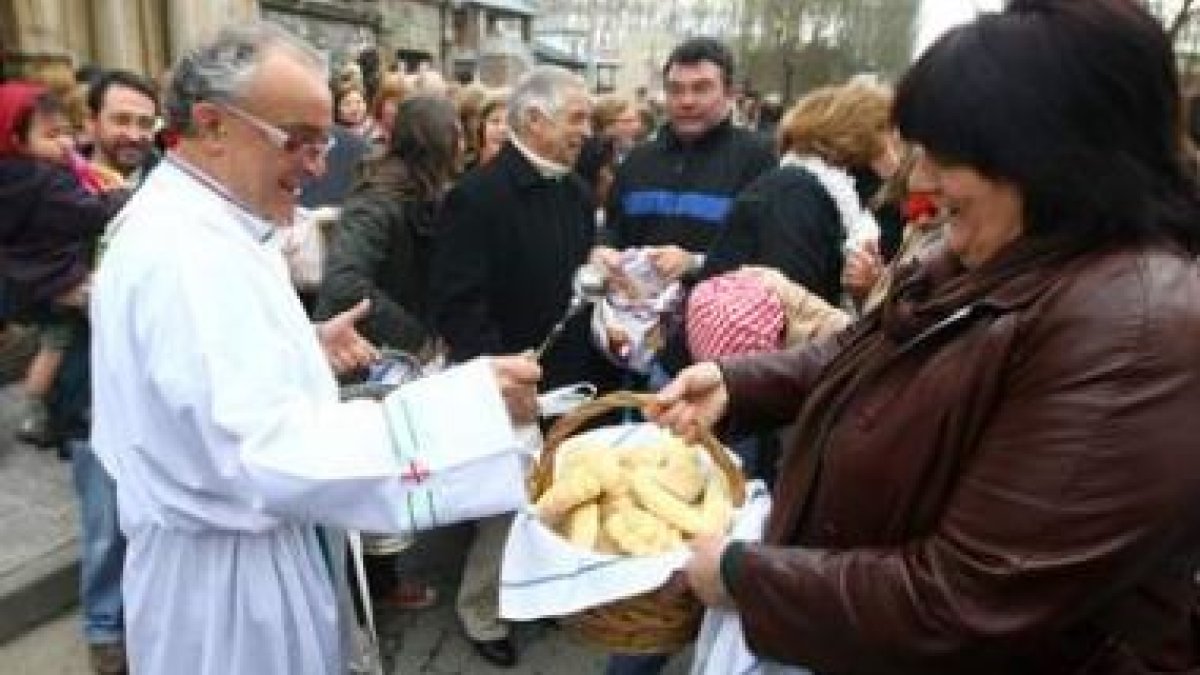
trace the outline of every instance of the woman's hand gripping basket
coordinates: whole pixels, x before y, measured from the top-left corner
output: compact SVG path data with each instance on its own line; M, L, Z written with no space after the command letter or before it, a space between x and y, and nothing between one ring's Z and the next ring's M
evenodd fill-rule
M666 430L648 425L602 429L574 436L589 421L616 409L647 406L654 400L650 395L618 392L587 403L560 419L547 436L543 452L530 477L530 488L536 518L575 548L594 552L597 566L606 562L622 564L626 559L660 557L675 566L687 557L687 541L702 534L726 534L745 497L745 478L724 447L705 431L698 445L689 445ZM610 651L629 653L671 652L690 642L697 633L704 608L692 595L663 587L587 608L561 618L568 629L586 641ZM634 436L619 433L625 428L640 432ZM651 562L628 560L633 564Z

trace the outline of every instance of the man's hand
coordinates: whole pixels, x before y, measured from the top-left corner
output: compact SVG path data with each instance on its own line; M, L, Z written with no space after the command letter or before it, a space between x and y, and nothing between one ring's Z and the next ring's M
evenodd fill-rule
M537 385L541 377L541 368L529 352L518 355L489 357L495 376L507 409L514 426L522 426L535 422L538 416Z
M725 415L728 404L728 393L720 370L714 362L704 362L687 367L670 383L656 394L654 401L645 412L651 420L669 428L690 441L696 441L698 429L710 427Z
M101 191L106 192L127 189L125 178L119 173L111 169L96 162L90 162L89 166L94 171L94 175L98 178Z
M370 299L364 299L351 308L316 326L318 338L328 360L336 373L341 374L364 368L380 358L379 351L357 332L355 324L370 313Z
M728 541L723 536L703 535L693 540L691 544L693 554L686 564L685 571L688 583L692 591L707 607L730 608L735 605L724 584L720 571L720 561Z
M606 351L614 357L623 361L628 361L632 347L632 342L627 331L618 326L605 325Z
M85 280L65 293L62 294L55 298L55 303L76 309L87 310L92 284L92 278L90 274Z
M621 253L615 249L605 246L597 245L591 251L589 255L589 263L599 266L610 274L619 269L621 265Z
M674 281L683 277L687 272L691 271L694 265L694 256L689 252L676 245L667 245L663 246L656 246L647 248L651 262L660 275L666 279Z

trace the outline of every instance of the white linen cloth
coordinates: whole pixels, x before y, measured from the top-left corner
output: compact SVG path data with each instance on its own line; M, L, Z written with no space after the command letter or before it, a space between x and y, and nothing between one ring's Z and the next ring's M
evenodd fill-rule
M190 168L168 158L153 173L116 220L106 257L97 275L91 312L95 452L117 484L120 522L129 542L124 578L126 645L132 671L140 675L333 674L346 669L326 555L316 538L314 523L392 533L508 511L525 502L516 441L489 364L483 359L398 390L382 405L372 401L339 402L337 385L313 330L292 288L271 226L243 209ZM437 474L458 458L475 458L481 471L455 480Z
M588 608L630 597L661 587L675 570L681 570L691 553L686 548L660 555L633 557L592 552L573 546L541 522L530 505L517 512L506 546L501 574L500 617L511 620L527 620L572 614ZM600 428L579 436L617 447L650 445L664 432L652 423ZM754 510L754 505L769 501L767 490L760 481L747 484L747 502L735 518L740 521L743 513Z
M707 609L694 651L690 675L811 675L812 671L805 668L783 665L760 658L751 652L746 644L739 615L735 612L717 609ZM730 533L730 539L746 541L761 541L771 504L769 498L749 502Z

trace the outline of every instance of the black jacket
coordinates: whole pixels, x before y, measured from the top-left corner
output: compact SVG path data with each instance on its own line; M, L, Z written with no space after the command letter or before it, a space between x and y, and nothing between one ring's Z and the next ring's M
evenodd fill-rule
M727 226L710 250L699 278L707 278L747 265L772 267L832 304L838 304L843 296L841 279L844 263L845 228L835 203L825 189L813 175L801 167L788 166L777 168L765 174L745 189L737 199L729 215ZM859 199L866 205L883 182L869 170L851 170ZM902 221L897 224L898 212L894 207L885 207L874 214L883 234L881 245L888 244L887 238L902 230Z
M479 355L513 353L536 348L568 306L573 274L586 261L595 238L591 200L581 180L572 173L560 180L544 179L511 142L492 161L467 174L447 196L437 240L433 274L435 325L449 346L451 361L463 361ZM615 380L615 372L590 344L588 318L585 312L569 325L566 332L542 358L544 387L586 380L603 387Z
M318 296L315 318L326 319L348 309L364 298L371 299L370 316L358 326L365 337L379 345L416 353L429 346L434 334L429 304L431 259L433 246L436 204L402 201L398 196L377 188L367 188L356 192L345 203L338 223L334 230Z
M699 277L706 278L749 264L772 267L832 304L840 302L845 232L835 203L813 175L801 167L779 167L765 174L745 189L737 199L729 215L727 226L710 251Z
M606 241L617 248L673 244L695 253L705 253L719 231L736 195L757 177L775 164L775 157L769 145L754 133L735 127L727 119L694 142L684 143L667 124L660 129L655 139L636 147L618 167L606 214Z

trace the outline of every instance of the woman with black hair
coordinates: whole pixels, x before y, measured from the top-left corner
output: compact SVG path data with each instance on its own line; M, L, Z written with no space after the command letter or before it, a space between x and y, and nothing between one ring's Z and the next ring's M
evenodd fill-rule
M357 326L361 334L376 345L406 352L427 363L438 355L438 344L429 315L429 267L434 239L434 227L442 200L458 164L461 132L453 105L443 97L417 96L403 100L397 110L387 154L366 168L363 181L346 201L334 230L314 315L320 320L332 317L368 298L371 303L370 315ZM423 608L435 602L435 589L409 579L396 579L396 555L403 546L391 537L368 539L368 544L390 543L367 558L372 593L381 603L404 609Z
M881 306L832 340L788 352L693 366L661 392L655 418L682 431L723 418L730 432L798 421L799 437L784 457L762 543L698 540L685 575L703 602L737 611L747 644L759 656L828 673L1039 674L1196 673L1200 667L1196 619L1200 532L1200 267L1200 201L1182 139L1180 95L1171 47L1160 25L1139 4L1125 0L1015 0L1003 13L986 15L945 35L920 58L898 86L892 115L902 136L922 149L921 168L932 177L934 198L948 215L945 251L900 274Z

